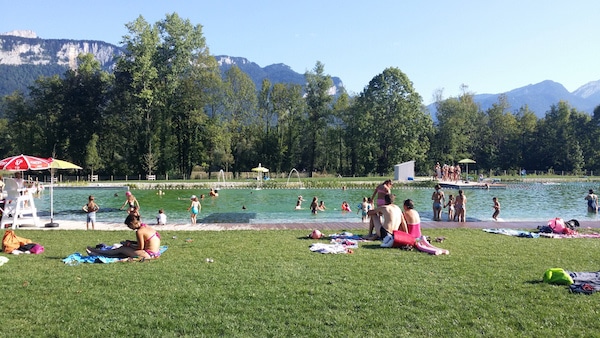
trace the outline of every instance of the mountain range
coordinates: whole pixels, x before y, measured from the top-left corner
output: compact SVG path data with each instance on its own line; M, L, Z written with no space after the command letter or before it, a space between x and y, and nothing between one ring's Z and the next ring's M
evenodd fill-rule
M62 75L70 67L74 67L77 55L81 53L92 53L106 71L114 70L115 56L122 54L123 48L98 40L40 39L33 31L15 31L0 34L0 97L7 95L16 90L25 90L40 76ZM515 111L526 105L539 117L543 117L550 107L561 100L566 101L574 108L591 114L600 103L600 80L589 82L571 93L560 83L548 80L502 93L494 94L475 94L474 99L484 111L497 102L500 95L505 95L510 105L510 110ZM304 73L298 73L283 63L274 64L263 67L242 57L220 55L215 57L223 74L235 64L252 79L258 89L266 77L271 83L289 83L305 85ZM334 84L330 91L331 96L339 94L345 85L339 77L331 76ZM435 103L428 106L431 113L435 116Z

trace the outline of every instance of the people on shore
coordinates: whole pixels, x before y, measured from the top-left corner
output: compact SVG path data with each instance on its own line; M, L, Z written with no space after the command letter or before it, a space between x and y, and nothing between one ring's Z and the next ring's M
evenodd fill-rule
M403 204L403 215L406 222L407 231L409 235L416 238L421 237L420 223L421 221L419 213L414 209L414 202L410 199L406 199Z
M500 205L499 201L497 197L493 197L492 202L493 200L493 205L494 213L493 213L492 217L496 222L497 220L497 218L500 213Z
M190 211L190 215L191 223L192 225L196 224L197 215L198 215L201 209L201 205L196 195L192 195L190 199L191 201L188 211Z
M593 189L589 189L589 193L588 194L585 198L586 201L587 199L587 208L589 213L597 213L598 211L598 196L594 193Z
M445 196L440 185L436 183L435 190L432 195L431 199L433 200L433 206L432 204L433 212L433 220L436 221L440 221L441 219L442 210L445 200Z
M386 180L381 184L376 187L371 197L377 203L377 207L386 205L385 200L385 196L389 194L391 194L391 190L392 186L393 185L392 180L388 179L389 180Z
M159 209L158 212L158 214L156 218L157 220L157 225L166 225L167 221L167 217L163 209Z
M86 230L90 230L89 229L91 223L91 225L92 230L95 230L96 214L96 212L100 209L99 207L95 202L95 198L92 194L88 198L88 202L84 205L82 209L87 213L86 218Z
M369 217L370 217L369 230L367 238L374 239L384 239L388 234L393 235L393 230L401 230L405 232L408 232L405 219L404 219L402 211L399 206L395 205L393 195L389 194L384 196L385 204L367 212Z
M97 248L89 247L86 250L88 254L97 255L108 257L124 258L129 257L139 257L147 259L154 259L160 257L160 248L161 240L160 235L157 231L143 223L141 221L138 217L130 214L126 218L124 223L131 229L136 231L136 241L125 241L123 246L113 249L105 250Z
M459 222L465 222L466 218L466 208L467 198L464 194L463 190L459 190L455 202L455 219Z

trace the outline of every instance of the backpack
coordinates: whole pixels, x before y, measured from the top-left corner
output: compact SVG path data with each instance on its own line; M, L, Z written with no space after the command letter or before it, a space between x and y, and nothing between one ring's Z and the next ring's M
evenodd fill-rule
M573 230L575 230L576 227L580 227L580 223L575 219L568 220L570 221L565 222L565 226L570 229Z

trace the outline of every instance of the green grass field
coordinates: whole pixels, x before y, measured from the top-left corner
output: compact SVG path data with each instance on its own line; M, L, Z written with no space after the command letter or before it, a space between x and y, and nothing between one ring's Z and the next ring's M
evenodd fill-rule
M598 271L600 263L600 239L528 239L489 234L477 229L424 229L424 235L447 237L439 246L450 250L450 256L432 256L421 252L379 248L379 242L363 242L353 254L327 255L310 252L308 246L316 240L307 239L304 231L286 231L162 232L163 243L170 247L158 261L67 265L61 260L75 251L84 252L85 246L100 243L112 244L135 235L131 231L66 231L16 230L17 234L46 246L42 255L5 255L11 260L0 267L3 313L0 319L0 336L87 337L196 337L201 336L252 337L376 337L473 336L582 337L597 336L600 329L598 295L571 294L566 287L540 283L543 273L547 268L559 267L573 271Z

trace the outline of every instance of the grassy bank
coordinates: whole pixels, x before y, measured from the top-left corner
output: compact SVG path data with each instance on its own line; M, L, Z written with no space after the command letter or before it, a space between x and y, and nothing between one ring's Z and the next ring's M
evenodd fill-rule
M69 266L62 263L63 258L76 251L82 252L86 245L117 242L133 236L133 232L39 231L18 231L17 234L43 244L47 251L41 255L5 255L11 260L0 267L5 313L0 319L0 336L95 337L124 336L149 337L245 336L266 337L309 336L351 337L370 336L493 336L595 336L599 330L597 296L571 295L565 287L540 283L543 272L549 268L560 267L573 271L597 271L600 257L600 241L591 239L554 240L548 239L527 239L488 234L474 229L425 230L426 235L448 237L440 246L450 250L450 256L431 256L421 252L379 248L379 242L365 242L351 255L326 255L310 252L308 246L315 241L306 239L306 232L293 231L163 232L163 241L170 249L157 261Z

